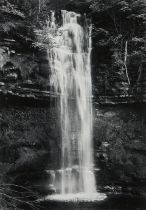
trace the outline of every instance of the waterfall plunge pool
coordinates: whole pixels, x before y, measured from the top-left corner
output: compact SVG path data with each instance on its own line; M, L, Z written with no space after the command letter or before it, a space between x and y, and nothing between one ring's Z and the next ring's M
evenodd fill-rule
M90 193L88 194L82 193L62 194L56 194L50 195L46 197L43 199L41 200L45 200L57 202L79 202L77 203L86 202L90 202L88 203L102 201L106 199L107 198L106 194L102 193L95 192L97 193Z

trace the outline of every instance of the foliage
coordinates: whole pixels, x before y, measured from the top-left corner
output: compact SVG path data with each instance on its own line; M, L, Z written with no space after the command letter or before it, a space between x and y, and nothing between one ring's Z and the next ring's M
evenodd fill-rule
M52 9L57 11L57 17L60 22L60 10L63 9L71 10L82 13L86 13L88 18L92 19L93 33L92 31L93 47L92 55L93 63L93 79L96 86L96 94L104 95L125 94L130 94L135 92L136 94L137 86L141 79L145 68L143 63L146 58L146 41L145 37L146 31L146 6L143 0L85 0L32 0L28 1L16 0L1 0L0 5L0 39L2 40L6 38L16 41L16 45L15 48L26 51L31 50L34 52L38 49L43 49L47 46L51 47L53 44L53 40L51 36L49 37L49 33L44 30L45 27L47 29L46 21L48 18L49 14Z
M32 42L33 32L29 24L26 23L26 17L24 13L19 9L18 10L18 5L16 4L12 1L11 2L7 0L4 0L0 2L0 39L3 40L8 39L16 41L16 39L18 43L23 44L25 43L27 45L31 43Z
M136 85L137 84L133 81L137 81L138 76L138 70L140 65L142 64L146 57L145 45L146 43L145 35L146 31L145 29L146 21L146 17L145 13L146 9L146 6L142 0L133 0L135 1L127 0L123 1L115 0L109 1L93 0L89 0L90 4L91 14L93 21L93 43L95 44L94 49L97 56L97 61L96 66L102 65L100 63L105 63L110 72L110 77L107 82L112 83L113 88L119 89L119 93L126 94L131 92ZM134 67L133 65L133 73L130 69L132 57L136 53L139 59ZM102 50L105 54L99 55ZM126 52L126 42L127 44L127 55ZM126 83L129 85L128 90ZM119 83L117 87L115 86ZM124 85L122 88L122 83Z
M13 16L11 15L15 16L19 16L17 17L21 18L19 17L24 18L24 14L17 9L15 5L6 0L2 0L0 3L1 18L5 19L4 18L4 14L10 15Z

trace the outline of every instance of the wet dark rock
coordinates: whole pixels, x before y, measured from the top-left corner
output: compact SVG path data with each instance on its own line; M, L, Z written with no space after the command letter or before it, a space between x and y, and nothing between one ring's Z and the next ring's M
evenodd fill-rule
M96 163L100 169L97 173L97 186L103 186L106 184L112 187L116 186L122 187L122 191L126 193L136 194L142 196L144 196L146 188L146 182L145 178L146 174L146 161L145 150L146 146L145 143L146 133L144 128L145 126L145 116L146 118L145 108L138 106L122 107L114 107L114 113L113 108L109 107L105 107L97 109L97 116L95 124L95 136L98 136L94 140L95 147L97 152L95 157ZM100 109L100 117L99 114L99 110Z
M12 166L12 172L15 171L30 171L28 170L35 171L33 170L37 171L39 167L39 170L44 168L45 163L48 156L48 151L42 150L37 150L26 147L23 147L19 149L18 154L19 152L19 157L16 161L14 166Z
M9 107L3 108L1 106L0 121L0 128L2 132L0 134L0 165L3 167L1 175L3 179L10 183L21 184L21 185L26 184L29 179L30 174L34 173L33 179L40 171L44 170L50 166L51 167L55 166L58 161L54 159L55 163L50 162L50 159L53 154L51 154L51 148L59 148L58 144L57 135L59 135L59 130L57 133L57 121L55 112L55 108L49 111L49 109L39 108L39 107L35 109L30 107L26 108L23 107L19 108ZM41 172L42 176L43 178L43 173ZM50 123L51 127L49 125Z

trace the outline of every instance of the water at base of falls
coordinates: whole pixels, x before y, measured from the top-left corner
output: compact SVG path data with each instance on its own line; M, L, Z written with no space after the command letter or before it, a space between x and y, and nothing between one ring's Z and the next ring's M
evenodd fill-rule
M72 194L74 193L70 194L62 194L50 195L45 198L45 200L51 201L64 202L93 202L102 201L106 199L107 197L104 193L100 193L96 192L98 193L80 193Z
M60 103L59 108L60 112L61 136L61 159L60 178L54 177L54 185L58 194L67 196L69 200L71 195L75 194L81 197L84 195L84 200L89 194L94 195L96 194L96 186L94 173L92 135L92 101L91 99L92 95L91 72L90 62L91 44L91 27L89 27L85 19L82 27L77 20L81 19L80 15L73 12L62 11L62 25L58 26L55 19L55 15L52 11L52 15L48 23L48 34L52 34L52 38L55 44L51 49L48 49L48 59L50 63L51 74L50 83L55 92L60 94Z

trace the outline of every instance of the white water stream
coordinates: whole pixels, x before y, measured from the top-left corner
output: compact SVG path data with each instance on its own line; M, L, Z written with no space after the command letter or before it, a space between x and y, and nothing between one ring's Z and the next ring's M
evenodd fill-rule
M48 50L48 58L50 63L51 73L50 83L56 93L60 93L60 105L61 137L62 150L61 159L61 177L59 181L56 179L54 184L57 190L58 194L68 196L79 193L89 195L96 193L96 188L95 177L93 167L94 167L92 137L92 94L91 71L90 57L91 51L91 28L87 25L85 19L83 26L79 24L81 17L80 15L73 12L63 11L61 12L62 20L62 25L58 26L56 22L55 15L53 12L48 24L49 30L53 35L55 46Z

